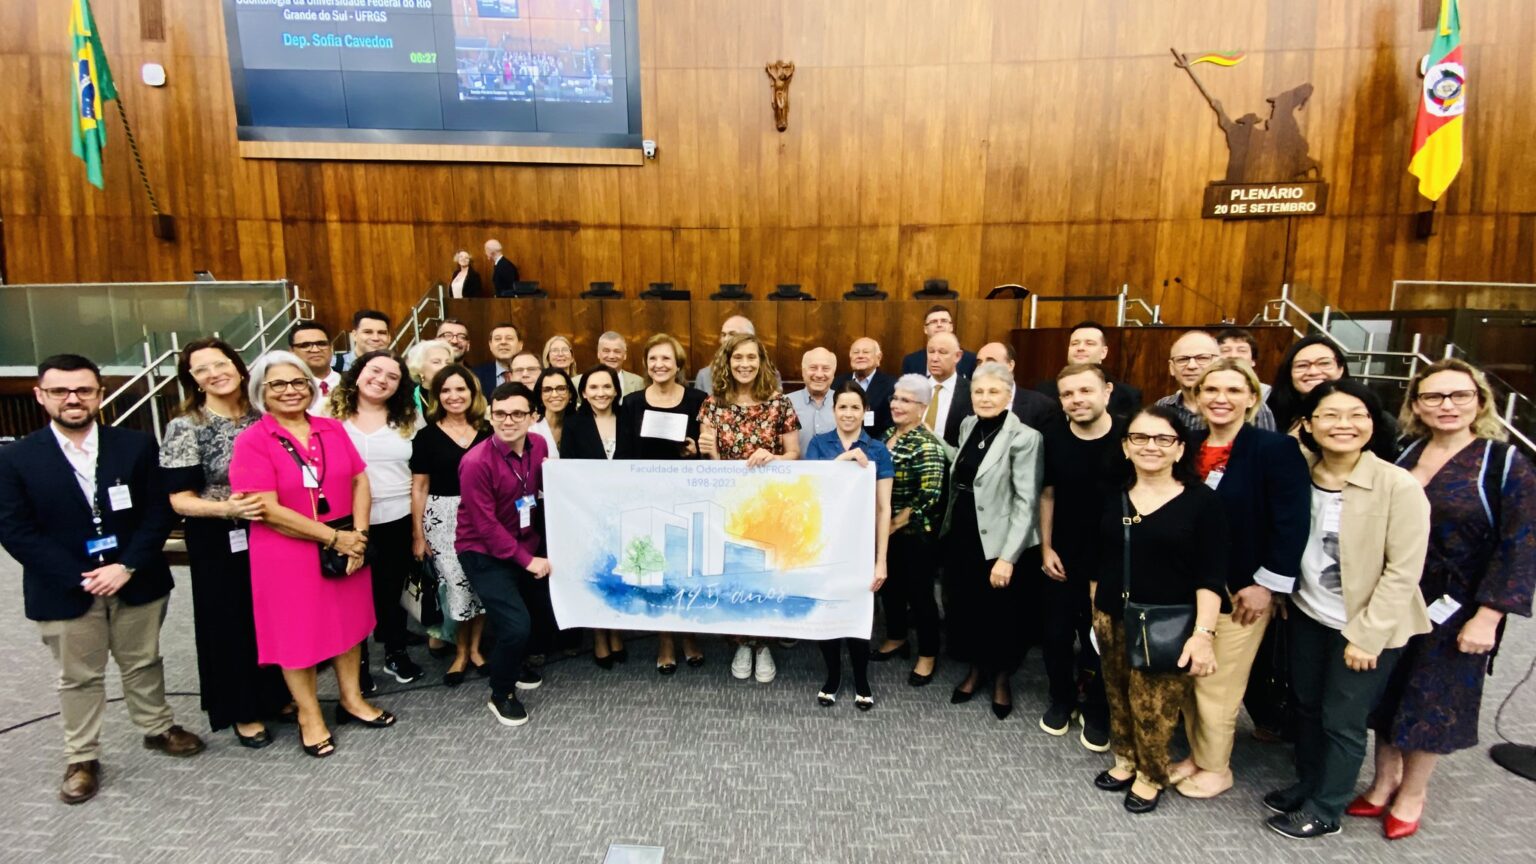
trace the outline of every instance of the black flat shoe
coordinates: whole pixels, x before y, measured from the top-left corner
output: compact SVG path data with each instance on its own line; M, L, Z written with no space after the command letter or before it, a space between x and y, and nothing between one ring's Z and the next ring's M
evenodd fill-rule
M331 756L337 751L332 737L327 737L317 744L311 745L304 745L301 738L301 748L303 752L312 757L319 758L325 758Z
M385 728L395 725L397 718L391 712L381 710L380 714L371 719L364 719L352 714L338 704L335 711L335 725L340 726L352 723L357 723L369 728Z
M475 664L471 660L470 665L470 669L477 677L489 677L488 663Z
M622 664L627 663L628 657L627 648L621 648L611 652L610 657L616 662Z
M268 730L264 729L254 735L248 736L242 735L237 728L234 731L236 738L241 746L252 749L261 749L266 747L273 743L273 738Z
M1012 713L1013 707L1012 703L1006 704L1000 703L993 701L991 707L994 714L999 721L1004 720Z
M676 673L678 666L674 661L667 663L658 663L656 667L658 674L665 676L669 676Z
M1093 782L1094 786L1101 790L1109 792L1117 792L1129 790L1134 782L1134 777L1121 779L1113 776L1108 769L1095 776Z
M451 643L446 643L437 647L429 647L429 655L440 659L452 656L457 652L456 646Z
M963 690L958 686L952 692L950 699L951 704L962 704L968 702L976 695L974 690L969 691Z
M613 668L615 660L614 656L610 654L606 656L599 657L594 654L593 661L598 667L607 670Z
M686 656L685 659L686 664L690 667L697 668L703 666L705 662L705 657L702 653L698 655Z
M872 650L870 656L871 660L877 662L886 662L898 655L904 659L911 657L911 648L909 642L903 642L900 646L889 651L883 651L876 649Z
M447 687L451 688L458 687L463 681L465 677L465 671L461 670L459 671L453 671L445 672L443 679L443 684Z
M1124 808L1129 812L1135 814L1150 813L1156 809L1162 794L1162 789L1150 799L1144 799L1138 796L1134 792L1127 790L1124 802Z

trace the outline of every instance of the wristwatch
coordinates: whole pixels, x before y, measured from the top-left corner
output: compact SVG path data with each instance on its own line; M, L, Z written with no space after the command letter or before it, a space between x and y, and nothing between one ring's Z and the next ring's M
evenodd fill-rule
M1203 633L1209 635L1214 639L1216 636L1216 632L1214 629L1200 626L1194 626L1194 633Z
M136 573L136 568L132 566L125 563L119 562L130 578Z

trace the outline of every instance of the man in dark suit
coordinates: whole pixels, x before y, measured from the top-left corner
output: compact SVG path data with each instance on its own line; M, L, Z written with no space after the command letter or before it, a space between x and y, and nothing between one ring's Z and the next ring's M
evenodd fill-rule
M1066 365L1088 363L1103 367L1109 354L1105 326L1093 321L1084 321L1075 325L1069 336ZM1142 394L1139 389L1109 375L1106 367L1106 382L1112 386L1108 408L1110 414L1116 417L1127 418L1139 411L1142 404ZM1040 382L1036 389L1054 401L1059 398L1055 378Z
M1058 402L1033 389L1022 387L1015 380L1011 406L1012 411L1020 420L1043 434L1048 426L1063 422L1064 415ZM1011 376L1014 372L1016 361L1012 347L999 341L986 344L977 353L978 363L996 362L1006 366Z
M902 360L901 374L928 374L926 341L941 332L955 333L953 314L948 308L941 305L935 305L927 311L924 321L925 348L906 355ZM969 378L974 371L977 360L975 353L962 350L956 367L960 375Z
M931 399L922 419L922 423L952 447L958 446L961 421L972 412L969 379L957 373L957 366L962 351L954 334L946 331L930 337L927 352L927 368L929 383L933 389Z
M869 409L866 415L865 431L879 440L893 424L890 413L890 401L894 393L895 377L879 370L882 354L878 341L868 337L862 337L854 341L849 352L851 373L838 377L834 382L832 389L835 394L848 381L854 381L864 390Z
M519 272L515 264L502 255L502 246L498 240L492 239L485 242L484 253L492 268L492 279L493 295L497 297L509 297L514 295L516 284L519 280Z
M347 372L358 357L371 352L389 348L392 340L392 325L389 316L381 311L370 309L362 309L355 312L352 318L353 326L350 336L350 350L336 354L332 368L339 373Z
M524 349L520 329L516 325L508 321L495 323L491 329L488 345L492 360L476 366L472 370L479 380L482 392L487 399L499 384L513 380L510 373L513 358Z
M144 735L143 746L177 756L192 756L205 748L200 738L176 725L166 700L159 634L173 580L162 550L175 519L159 474L156 441L143 433L98 424L103 389L96 364L78 355L55 355L40 364L35 396L50 417L49 425L0 451L0 545L22 565L25 615L34 621L59 666L59 695L68 766L58 796L67 804L81 803L95 796L99 783L99 737L106 702L104 680L109 652L118 661L128 713Z

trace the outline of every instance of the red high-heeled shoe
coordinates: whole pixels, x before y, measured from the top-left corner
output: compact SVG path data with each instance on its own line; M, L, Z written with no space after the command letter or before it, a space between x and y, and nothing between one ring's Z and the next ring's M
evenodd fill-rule
M1384 834L1387 839L1392 840L1402 839L1411 836L1417 832L1422 818L1411 821L1400 820L1391 813L1387 811L1384 822Z
M1365 818L1380 818L1387 812L1388 804L1374 804L1367 800L1364 795L1360 795L1348 804L1345 810L1347 815Z

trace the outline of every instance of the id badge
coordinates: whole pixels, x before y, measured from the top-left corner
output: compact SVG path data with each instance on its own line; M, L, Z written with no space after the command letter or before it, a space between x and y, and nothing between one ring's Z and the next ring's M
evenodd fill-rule
M872 427L875 423L875 412L872 410L867 410L864 414L863 425L866 427Z
M1211 489L1217 490L1224 476L1224 469L1214 469L1206 476L1205 485Z
M1444 595L1428 607L1428 614L1432 621L1437 625L1445 623L1461 608L1461 604L1448 595Z
M85 543L85 548L88 555L96 556L118 548L118 540L115 535L106 535L100 537L88 539Z
M1324 509L1322 524L1322 532L1336 534L1340 531L1342 507L1342 500L1338 498L1329 498Z
M532 515L535 499L531 496L524 496L518 500L517 505L519 516L519 529L530 529L532 522Z
M131 493L129 487L120 483L108 489L110 507L115 512L130 509L132 505Z
M319 480L311 467L306 466L302 472L304 489L316 489L320 488Z
M228 532L230 553L239 553L247 551L249 547L248 542L248 535L245 529L235 529Z

